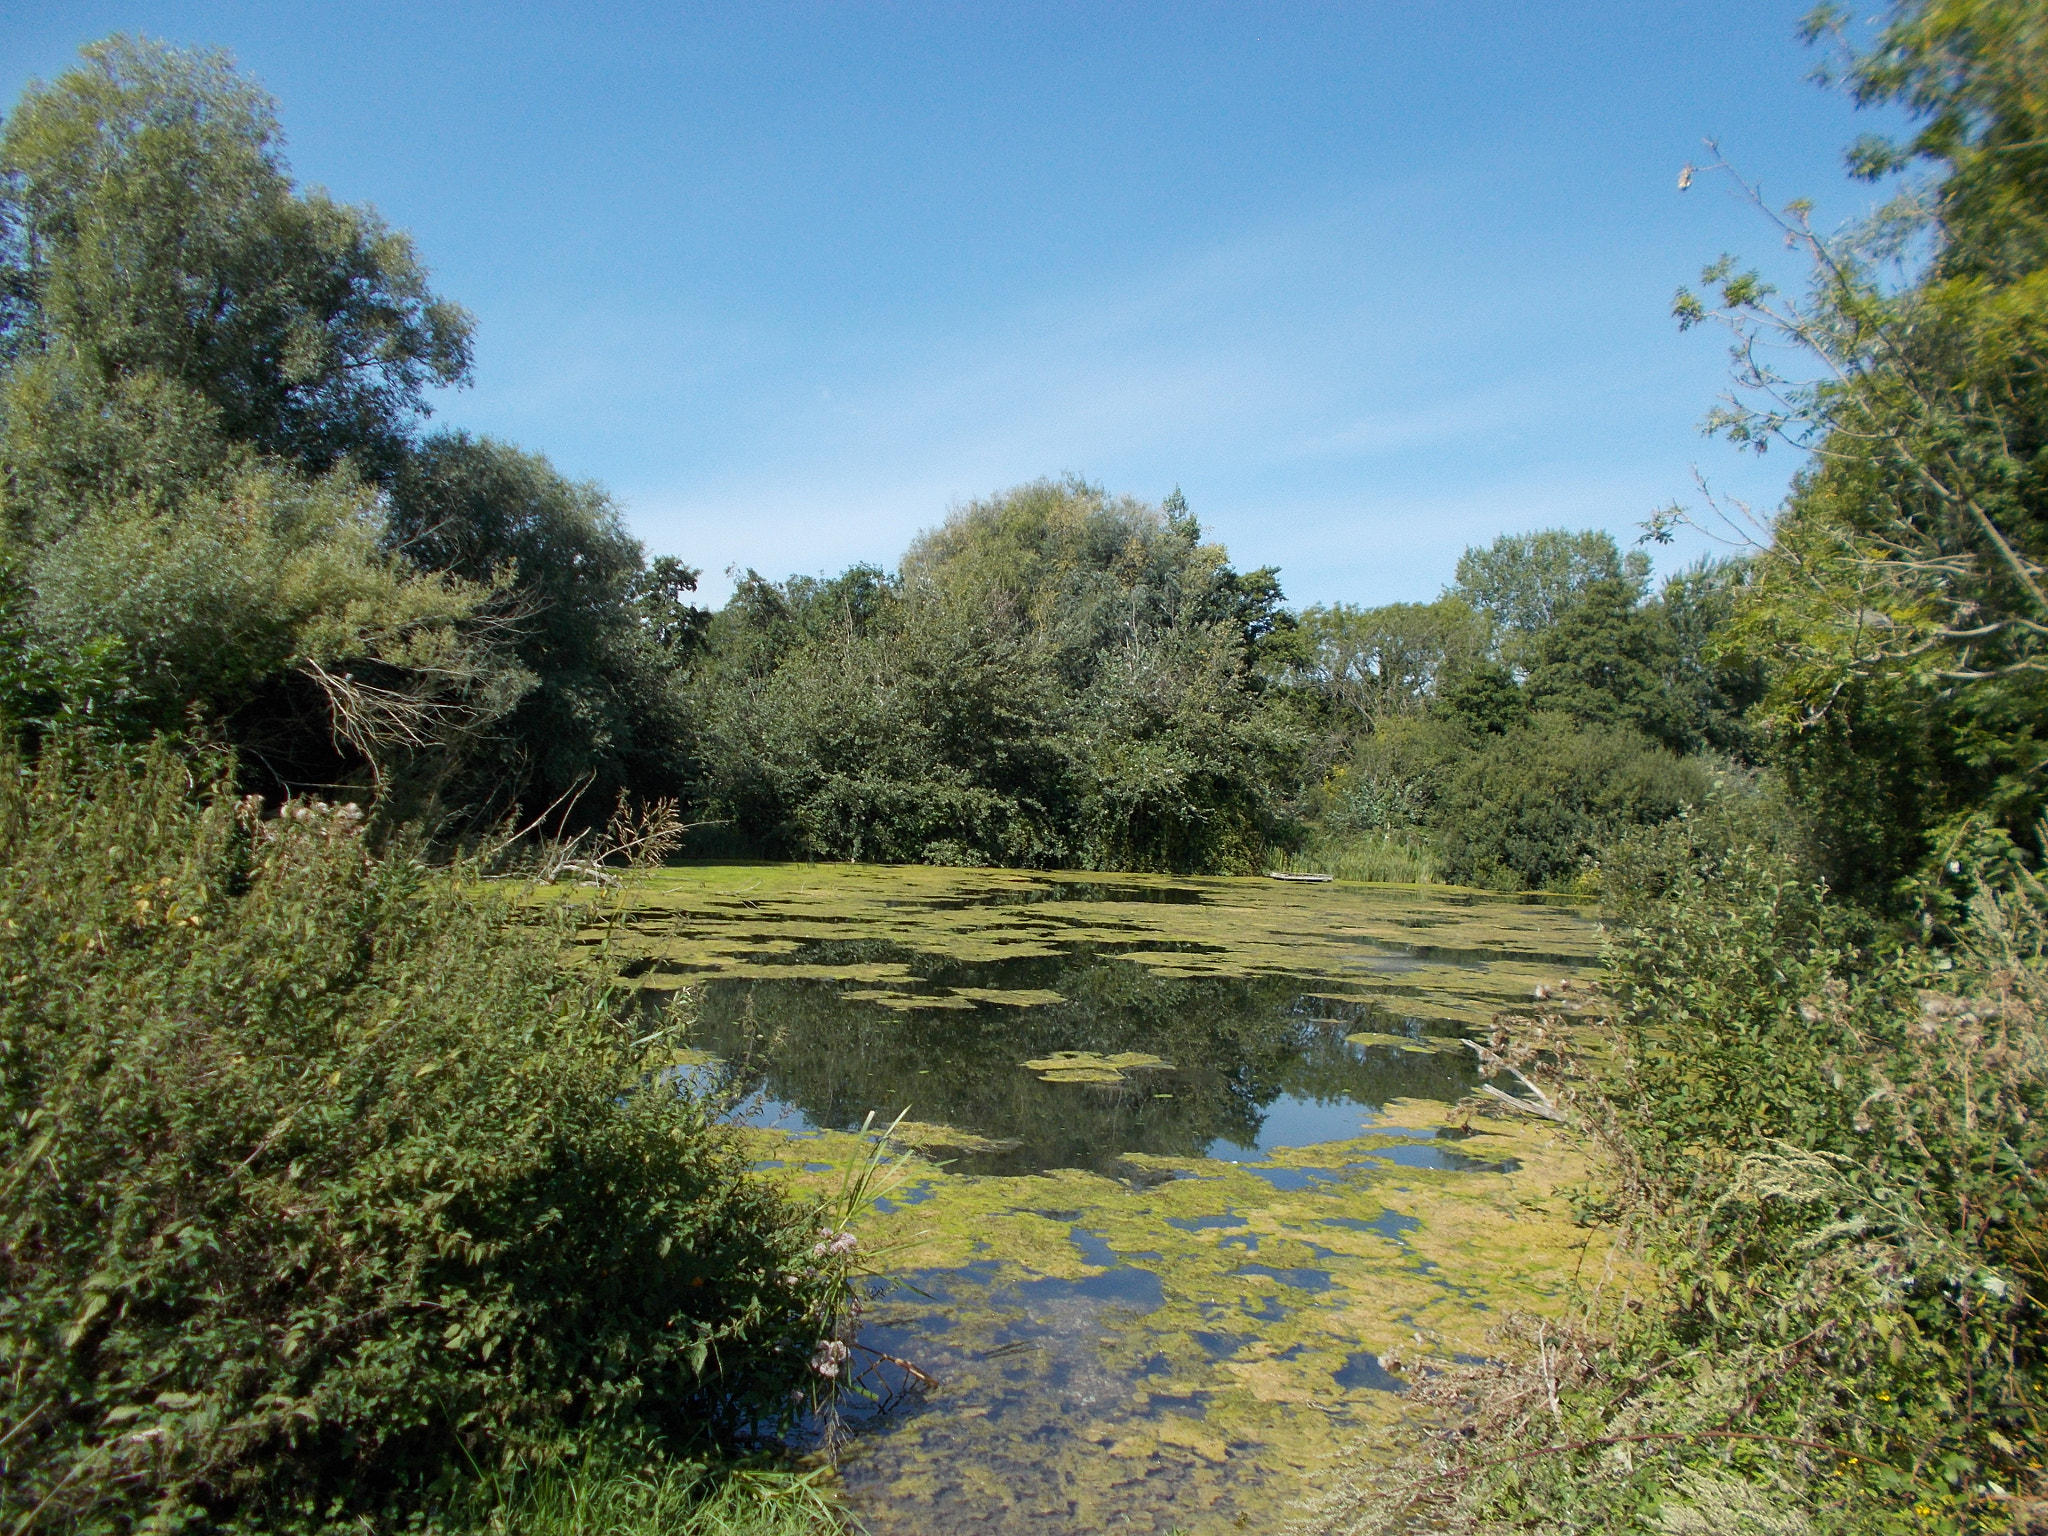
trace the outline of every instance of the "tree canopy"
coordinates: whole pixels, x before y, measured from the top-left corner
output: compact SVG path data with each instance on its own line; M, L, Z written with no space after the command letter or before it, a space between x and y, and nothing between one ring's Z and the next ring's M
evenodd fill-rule
M30 85L0 135L0 253L12 302L0 315L0 346L17 362L36 356L97 392L149 373L184 386L208 402L224 436L317 473L349 455L371 472L386 472L432 386L459 383L469 376L471 320L460 308L433 294L410 240L370 212L294 186L282 159L274 105L218 52L179 50L118 36L84 49L81 65L48 85Z
M464 435L420 436L431 390L468 379L470 318L432 290L412 242L374 214L291 181L272 103L222 55L118 36L85 49L79 67L27 90L0 135L0 499L6 531L3 596L23 641L19 708L48 715L68 688L76 707L165 729L195 720L238 744L252 779L273 788L373 791L407 815L433 809L461 824L582 784L600 816L620 789L674 792L683 751L669 671L701 624L682 597L695 578L679 561L652 573L603 492L566 481L539 456Z

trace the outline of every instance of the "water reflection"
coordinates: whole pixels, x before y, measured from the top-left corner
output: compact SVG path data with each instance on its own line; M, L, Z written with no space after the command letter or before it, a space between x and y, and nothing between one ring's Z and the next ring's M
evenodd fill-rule
M1479 1347L1496 1304L1541 1307L1577 1266L1582 1235L1507 1209L1506 1190L1552 1188L1554 1147L1497 1127L1466 1137L1406 1100L1456 1101L1475 1086L1475 1057L1454 1042L1591 956L1598 936L1578 911L1429 892L1132 877L783 866L671 873L619 924L587 934L653 994L690 986L704 1074L745 1099L753 1123L841 1131L909 1109L917 1148L942 1161L881 1201L869 1223L877 1243L907 1242L901 1284L875 1294L857 1343L859 1377L878 1397L845 1403L843 1485L862 1525L882 1536L1175 1529L1211 1536L1275 1524L1340 1442L1399 1413L1402 1383L1377 1353L1425 1336L1432 1352ZM825 1143L763 1141L766 1162L817 1170Z
M1059 957L976 962L937 958L883 943L826 941L803 946L790 954L791 964L901 968L887 986L816 976L714 978L697 983L694 1043L720 1060L729 1088L752 1099L745 1118L782 1129L857 1129L870 1112L973 1133L969 1145L933 1147L960 1172L1014 1174L1064 1167L1128 1173L1117 1164L1127 1154L1254 1159L1275 1148L1355 1137L1392 1098L1457 1099L1478 1082L1470 1054L1347 1042L1357 1032L1427 1042L1424 1026L1367 997L1346 1001L1306 993L1292 978L1168 977L1095 948ZM1046 1081L1023 1064L1060 1052L1149 1055L1170 1064L1107 1082ZM986 998L1004 993L1055 999L1020 1006Z

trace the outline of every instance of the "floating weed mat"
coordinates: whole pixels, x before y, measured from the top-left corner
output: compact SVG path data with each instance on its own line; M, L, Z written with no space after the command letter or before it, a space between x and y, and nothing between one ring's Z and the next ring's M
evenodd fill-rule
M1041 1081L1056 1083L1088 1083L1112 1085L1125 1082L1127 1073L1139 1071L1172 1071L1173 1065L1156 1056L1141 1052L1125 1052L1108 1055L1079 1051L1057 1051L1045 1057L1024 1062L1022 1066L1038 1075Z
M867 1002L899 1012L936 1009L945 1010L966 1010L976 1006L971 998L950 994L924 994L885 989L864 989L843 992L839 995L845 1000Z
M1407 1052L1423 1054L1446 1053L1457 1053L1467 1048L1462 1038L1414 1036L1369 1032L1355 1032L1345 1036L1348 1043L1364 1047L1377 1047L1392 1046Z
M970 1153L1000 1152L1015 1147L1018 1143L1012 1138L991 1138L944 1124L933 1124L903 1119L889 1129L889 1139L903 1147L925 1152L934 1150Z
M619 895L624 908L616 921L581 935L612 962L632 965L640 985L670 988L712 978L834 978L871 985L872 1003L891 1008L1035 1007L1063 1001L1058 993L987 987L928 988L901 959L822 958L823 948L853 939L967 964L1058 958L1091 948L1163 977L1299 978L1331 1001L1383 1004L1455 1029L1479 1026L1598 954L1599 929L1581 907L1439 888L1424 890L1345 883L1303 886L1250 877L1182 878L899 866L706 864L637 875Z
M952 990L954 995L979 1003L1016 1007L1035 1007L1057 1004L1066 1000L1061 993L1049 989L1035 988L956 987Z
M875 1536L999 1536L1028 1531L1148 1530L1210 1536L1283 1528L1338 1469L1398 1443L1421 1367L1499 1352L1492 1329L1508 1314L1556 1315L1569 1291L1631 1278L1609 1258L1608 1237L1574 1226L1564 1192L1589 1172L1582 1147L1558 1126L1476 1116L1458 1146L1514 1173L1467 1173L1390 1164L1380 1157L1398 1139L1429 1146L1456 1118L1444 1104L1414 1101L1388 1105L1389 1122L1351 1141L1279 1150L1256 1164L1133 1155L1124 1160L1146 1177L1118 1178L1071 1169L1025 1176L965 1176L933 1164L915 1174L924 1198L867 1219L861 1241L892 1245L901 1287L870 1301L862 1341L934 1378L910 1408L856 1427L840 1471L850 1513ZM860 1137L826 1132L801 1140L805 1160L834 1164L864 1155ZM831 1171L789 1170L795 1188L829 1186ZM762 1152L787 1144L779 1133L757 1132Z

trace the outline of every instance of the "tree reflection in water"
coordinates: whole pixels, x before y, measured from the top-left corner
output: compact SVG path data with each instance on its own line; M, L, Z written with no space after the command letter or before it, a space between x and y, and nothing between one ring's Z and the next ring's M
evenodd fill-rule
M1349 1137L1384 1104L1396 1098L1457 1099L1478 1082L1470 1053L1348 1043L1355 1032L1445 1042L1367 996L1339 1001L1303 990L1330 984L1291 978L1174 977L1089 947L1065 956L976 963L919 954L889 943L841 941L807 944L787 959L807 965L908 964L915 981L890 983L887 1002L861 983L806 976L709 979L697 984L694 1045L718 1058L724 1085L755 1100L749 1117L833 1129L856 1130L870 1110L886 1121L900 1112L1004 1146L933 1147L961 1173L1016 1174L1065 1167L1110 1171L1127 1152L1183 1157ZM1172 1067L1135 1071L1112 1083L1046 1082L1023 1064L1062 1051L1150 1054ZM1060 999L1023 1006L961 997L962 990L1056 993Z

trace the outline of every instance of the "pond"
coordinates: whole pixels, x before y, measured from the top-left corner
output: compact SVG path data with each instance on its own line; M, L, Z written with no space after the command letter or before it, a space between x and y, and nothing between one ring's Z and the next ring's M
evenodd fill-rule
M658 1009L686 991L695 1015L689 1073L732 1093L768 1176L819 1188L865 1150L858 1131L872 1113L917 1154L860 1232L897 1282L877 1296L861 1337L862 1382L878 1395L849 1409L841 1475L853 1512L875 1533L1277 1530L1315 1489L1363 1467L1400 1415L1405 1373L1429 1358L1483 1353L1504 1314L1554 1308L1571 1277L1598 1279L1608 1255L1568 1222L1559 1187L1585 1175L1584 1152L1554 1124L1458 1107L1481 1082L1467 1036L1595 957L1599 930L1577 905L1428 889L857 866L718 865L667 870L632 887L615 922L587 934Z

